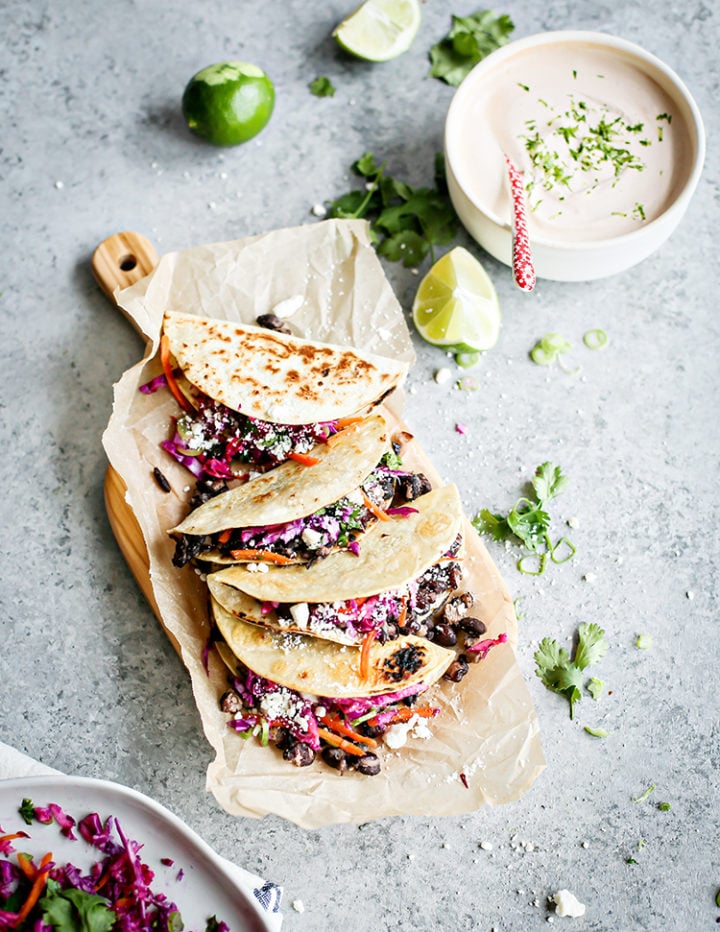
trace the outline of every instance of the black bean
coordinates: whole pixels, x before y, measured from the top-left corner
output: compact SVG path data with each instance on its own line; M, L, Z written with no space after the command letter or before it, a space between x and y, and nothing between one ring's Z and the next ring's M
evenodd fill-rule
M170 483L158 467L154 467L153 471L153 475L158 485L165 493L169 493L171 489Z
M268 329L288 334L292 333L290 327L286 324L276 315L271 313L268 313L257 316L256 321L259 326Z
M231 714L239 713L243 707L242 699L236 691L231 689L222 694L220 701L220 707L222 711Z
M466 616L469 609L472 605L474 601L473 595L467 591L454 596L449 600L444 609L443 616L445 621L450 624L455 625Z
M291 763L295 766L304 767L312 764L315 759L315 752L313 748L302 742L296 742L283 750L283 758Z
M347 770L347 761L345 752L339 748L333 747L325 747L322 751L322 758L327 765L343 773Z
M444 678L456 683L461 681L463 677L467 674L469 668L468 665L467 660L463 654L460 654L450 665L448 669L444 674Z
M443 623L435 624L433 641L443 647L453 647L457 642L457 635L450 625Z
M379 759L374 753L369 752L360 757L356 758L354 765L359 772L365 775L377 775L381 769L381 764Z
M475 636L479 636L485 634L487 629L485 623L477 618L468 616L461 619L459 626L462 631Z

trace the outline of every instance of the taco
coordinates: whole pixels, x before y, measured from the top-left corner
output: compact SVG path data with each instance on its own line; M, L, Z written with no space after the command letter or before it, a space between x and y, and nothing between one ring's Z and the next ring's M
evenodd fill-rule
M308 572L296 567L234 566L208 575L207 580L212 597L231 614L248 622L281 631L300 633L359 647L368 639L383 642L410 634L434 635L433 618L462 582L462 547L460 502L456 487L451 484L418 497L409 515L378 524L366 532L361 553L354 558L344 553L334 554Z
M373 523L407 513L406 503L429 489L431 484L424 476L397 468L401 461L390 447L389 431L382 416L374 415L348 426L315 449L316 463L307 467L290 460L244 484L220 493L191 511L187 518L168 533L177 541L173 563L180 567L194 559L219 564L260 561L282 565L297 563L311 564L338 549L346 549L357 555L360 551L359 538Z
M151 393L165 383L184 412L176 420L174 436L162 443L163 448L203 481L243 479L291 459L310 466L316 460L310 454L315 446L346 426L348 419L366 415L403 381L408 368L405 363L361 351L303 339L277 331L193 315L166 312L159 349L164 373L141 388Z

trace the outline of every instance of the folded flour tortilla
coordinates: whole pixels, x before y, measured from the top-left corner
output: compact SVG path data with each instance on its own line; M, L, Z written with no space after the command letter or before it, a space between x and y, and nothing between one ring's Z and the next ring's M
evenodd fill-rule
M252 418L287 425L317 423L368 412L402 382L409 364L360 350L308 340L260 327L180 313L165 312L162 331L168 337L169 350L189 382L215 401Z

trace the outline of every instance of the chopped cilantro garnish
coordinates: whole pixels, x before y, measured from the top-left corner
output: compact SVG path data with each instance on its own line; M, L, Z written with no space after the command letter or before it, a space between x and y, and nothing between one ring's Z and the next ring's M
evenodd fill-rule
M565 488L568 479L562 474L561 468L548 461L537 467L532 480L533 499L525 497L519 498L506 516L483 509L472 520L473 527L481 534L487 534L497 541L504 541L514 537L523 545L529 553L520 558L517 565L520 571L528 575L540 575L545 571L548 556L556 563L566 562L574 556L575 547L565 536L553 543L549 534L551 519L544 507ZM566 550L565 556L559 555L562 548Z
M598 662L605 654L608 648L604 630L594 623L581 623L578 628L578 641L574 656L571 660L568 650L561 647L556 640L548 637L543 639L534 655L536 666L536 674L548 689L566 697L570 705L570 717L574 718L574 704L582 698L583 672L590 665Z
M595 701L599 700L604 690L604 685L603 681L595 677L591 677L586 684L586 688L588 692Z
M386 170L386 163L377 164L372 152L367 152L352 165L354 173L365 179L365 190L352 190L329 204L328 216L333 218L354 219L366 219L370 224L371 239L379 254L391 261L401 261L405 267L417 267L428 253L434 261L433 246L450 244L459 230L458 220L448 195L443 157L438 153L435 160L435 187L414 187L390 177Z
M18 811L27 825L31 825L35 818L34 807L32 800L24 797Z
M314 96L323 97L334 96L336 90L329 78L325 76L318 76L309 85L311 92Z
M403 464L400 456L393 451L387 451L380 460L380 464L390 469L401 469Z
M668 811L672 808L669 802L664 801L657 804L657 809L661 811Z
M431 48L429 55L431 63L430 75L444 81L451 86L458 86L476 64L496 49L505 44L515 27L511 18L506 14L498 14L489 10L484 10L465 17L453 15L451 28L448 34Z

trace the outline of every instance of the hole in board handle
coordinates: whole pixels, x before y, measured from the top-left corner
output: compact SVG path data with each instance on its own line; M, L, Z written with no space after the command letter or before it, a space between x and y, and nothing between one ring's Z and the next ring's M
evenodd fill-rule
M135 256L131 254L127 254L119 260L119 267L122 271L127 272L132 271L137 265L137 260Z

